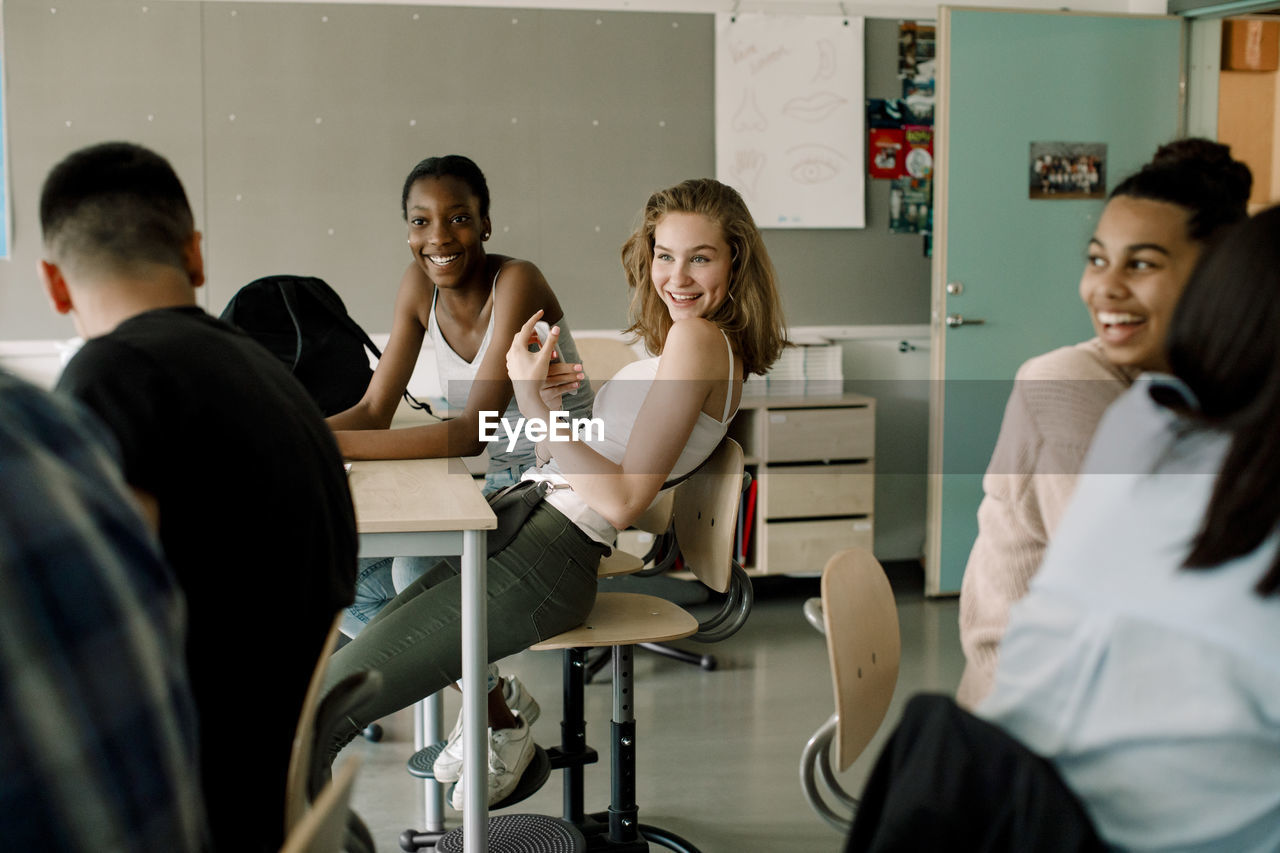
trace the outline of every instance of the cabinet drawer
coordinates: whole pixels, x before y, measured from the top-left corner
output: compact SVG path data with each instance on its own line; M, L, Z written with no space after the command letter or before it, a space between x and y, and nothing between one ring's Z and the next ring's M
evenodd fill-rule
M804 461L818 459L868 459L874 457L874 411L872 407L858 408L776 409L767 411L765 429L766 458L770 461Z
M872 512L874 492L873 462L802 465L763 468L760 476L761 512L764 519L776 519L847 515L867 515Z
M765 556L764 571L768 574L819 574L828 560L837 550L852 547L872 548L872 519L842 519L840 520L791 522L770 522L763 526Z

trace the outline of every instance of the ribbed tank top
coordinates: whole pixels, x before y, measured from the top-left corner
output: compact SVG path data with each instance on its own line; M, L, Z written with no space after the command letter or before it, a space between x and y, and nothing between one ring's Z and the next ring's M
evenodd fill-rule
M450 410L457 412L465 409L477 371L491 343L495 312L491 310L489 322L479 348L473 360L467 361L455 352L441 333L435 315L438 290L433 292L428 321L427 332L433 345L440 384ZM502 434L488 446L490 472L511 469L515 477L535 464L535 446L522 434L511 451L506 452L507 440ZM573 418L590 417L595 399L588 380L584 377L578 390L563 397L564 406ZM565 318L557 322L560 330L557 348L562 362L578 363L581 359ZM514 425L521 416L514 396L502 416ZM498 279L505 264L495 274L493 286L495 292Z

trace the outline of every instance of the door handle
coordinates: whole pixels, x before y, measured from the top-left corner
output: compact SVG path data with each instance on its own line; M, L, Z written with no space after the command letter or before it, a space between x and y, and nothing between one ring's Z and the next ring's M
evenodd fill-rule
M948 314L945 319L946 326L954 328L965 325L982 325L986 321L982 319L967 319L960 314Z

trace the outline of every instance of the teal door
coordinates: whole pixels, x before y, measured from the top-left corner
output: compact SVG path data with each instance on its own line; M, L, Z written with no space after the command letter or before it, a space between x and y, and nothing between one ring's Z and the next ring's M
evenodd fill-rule
M939 20L938 119L932 336L933 385L931 401L930 481L926 579L929 594L957 593L975 534L982 475L990 458L1015 370L1029 357L1091 337L1091 326L1077 293L1087 242L1104 202L1090 199L1030 199L1031 143L1104 143L1106 189L1150 158L1157 146L1176 137L1180 130L1183 26L1179 18L972 10L941 7Z

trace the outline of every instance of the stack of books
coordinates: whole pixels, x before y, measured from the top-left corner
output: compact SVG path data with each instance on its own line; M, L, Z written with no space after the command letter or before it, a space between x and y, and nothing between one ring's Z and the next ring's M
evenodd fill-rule
M767 393L781 395L804 394L816 395L839 394L843 388L842 350L838 343L826 338L796 338L795 346L785 349L767 375Z
M829 341L818 344L811 344L803 346L805 358L804 369L806 394L841 394L843 384L842 361L842 350L839 344Z
M803 393L805 377L804 372L804 348L799 346L785 348L779 358L775 361L767 375L768 393L786 395Z

